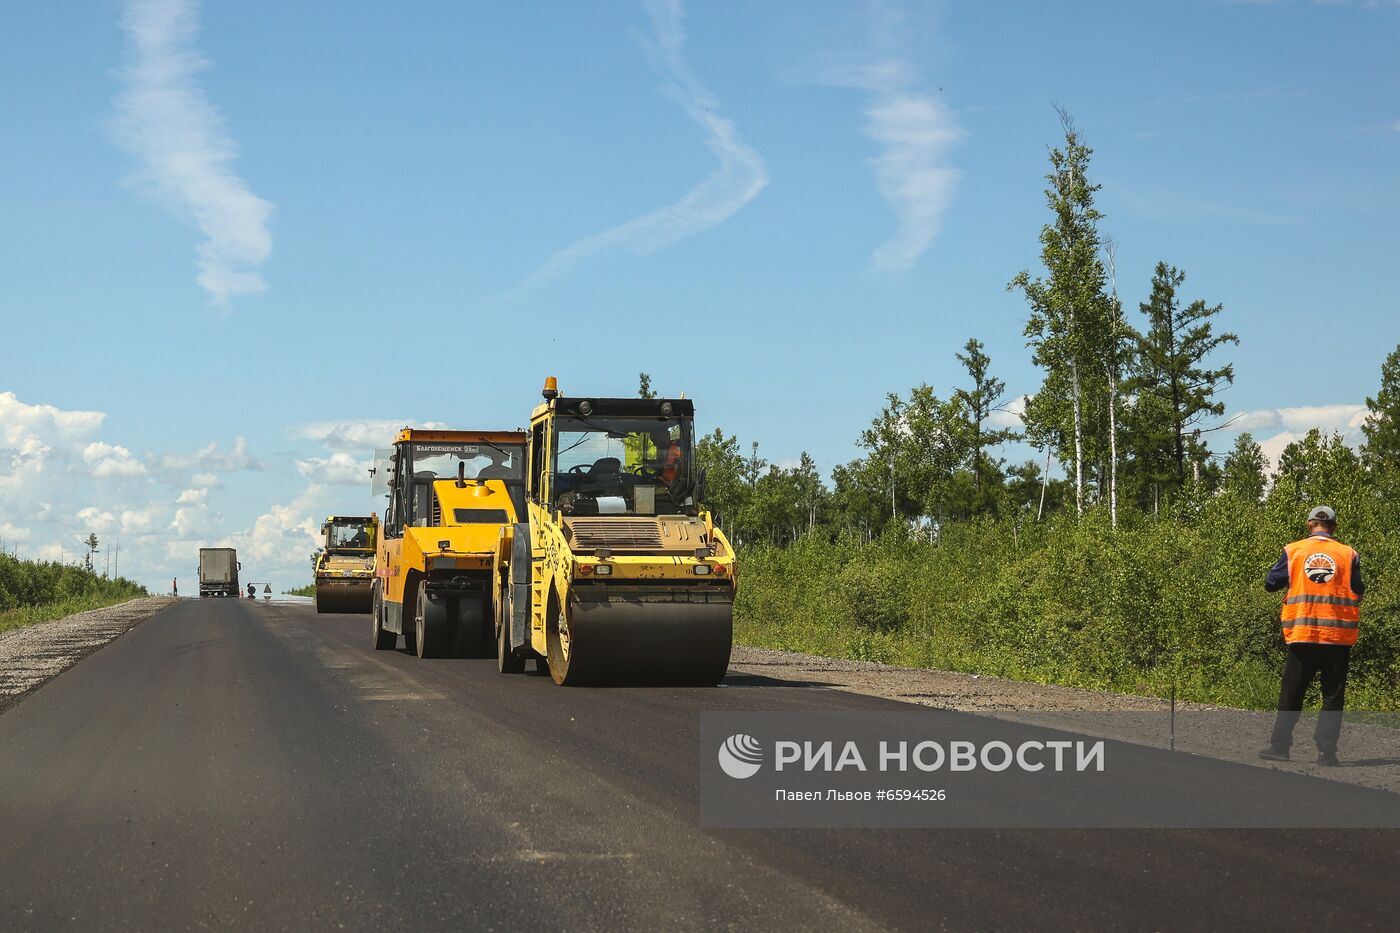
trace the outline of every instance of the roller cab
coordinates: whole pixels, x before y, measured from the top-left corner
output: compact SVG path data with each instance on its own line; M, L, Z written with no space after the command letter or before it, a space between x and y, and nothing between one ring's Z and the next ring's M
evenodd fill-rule
M687 399L568 398L547 382L544 402L532 415L529 436L526 520L503 532L498 549L497 650L501 670L516 670L531 655L544 659L556 684L616 683L715 684L726 674L731 648L736 559L728 542L701 506L704 479L693 468L693 403Z
M377 556L372 597L373 639L377 648L393 648L402 634L409 650L423 657L488 655L492 652L495 554L502 529L518 523L523 515L525 436L524 432L428 431L405 429L377 459L374 472L389 499Z

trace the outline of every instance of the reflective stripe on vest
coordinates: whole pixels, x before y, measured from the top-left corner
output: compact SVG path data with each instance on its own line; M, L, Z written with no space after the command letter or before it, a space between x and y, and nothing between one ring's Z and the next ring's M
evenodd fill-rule
M1291 543L1285 548L1290 576L1289 588L1280 614L1285 641L1352 645L1358 638L1361 601L1351 589L1351 573L1356 551L1330 537L1318 535Z
M1324 619L1312 617L1302 617L1283 622L1283 628L1286 630L1300 625L1320 627L1343 628L1350 628L1354 629L1359 627L1359 621L1350 621L1331 619Z
M1360 606L1360 600L1356 598L1325 595L1305 595L1289 596L1285 601L1285 605L1306 604L1338 605L1345 606Z

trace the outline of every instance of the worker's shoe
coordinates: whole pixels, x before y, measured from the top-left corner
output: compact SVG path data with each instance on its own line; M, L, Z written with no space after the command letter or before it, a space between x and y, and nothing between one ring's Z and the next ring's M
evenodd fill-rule
M1269 746L1259 751L1258 755L1261 759L1275 761L1289 761L1291 760L1288 748L1281 749L1273 746Z
M1319 751L1317 758L1317 763L1322 766L1331 767L1339 766L1340 762L1335 752Z

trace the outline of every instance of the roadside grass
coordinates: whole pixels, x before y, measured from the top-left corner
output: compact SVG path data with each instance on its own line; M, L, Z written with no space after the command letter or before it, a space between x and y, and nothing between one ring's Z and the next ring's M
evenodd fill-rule
M62 618L85 611L121 604L135 598L139 598L140 594L111 594L69 598L36 606L21 607L0 613L0 634L38 623Z
M949 526L937 542L895 532L866 543L852 536L811 534L786 547L749 546L740 553L734 639L739 644L899 666L982 674L1015 680L1167 698L1175 685L1177 700L1256 710L1275 708L1284 656L1278 620L1280 596L1264 592L1260 580L1293 530L1287 513L1221 496L1188 522L1142 519L1110 531L1103 516L1067 517L1032 526L1001 520L971 521ZM1400 711L1400 613L1396 613L1400 543L1387 523L1357 524L1354 536L1370 567L1361 641L1353 652L1347 706L1353 710Z

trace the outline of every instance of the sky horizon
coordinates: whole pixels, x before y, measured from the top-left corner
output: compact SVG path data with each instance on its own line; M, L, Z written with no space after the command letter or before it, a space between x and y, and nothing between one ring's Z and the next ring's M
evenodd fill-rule
M684 4L676 0L542 6L424 3L404 8L273 3L205 6L189 0L103 2L13 7L0 14L0 73L15 92L0 101L10 146L0 147L0 240L11 260L1 309L8 337L0 379L0 542L28 557L76 559L89 532L121 547L121 573L160 591L177 575L191 593L198 546L238 546L247 577L281 590L310 582L309 557L324 515L383 509L368 495L368 459L403 424L509 429L524 425L546 374L572 395L632 395L644 370L660 393L695 398L699 429L721 428L780 464L811 452L824 474L859 455L856 439L892 393L926 382L944 395L964 376L954 356L970 336L983 341L1010 400L1035 391L1040 379L1022 335L1027 308L1005 285L1021 269L1038 270L1048 148L1060 139L1056 104L1069 109L1092 147L1102 234L1118 244L1118 290L1135 325L1158 260L1187 273L1181 296L1225 306L1215 325L1241 338L1215 357L1237 368L1214 451L1249 429L1272 457L1315 426L1355 442L1384 357L1400 343L1400 299L1383 283L1400 249L1400 2L976 3L861 2Z

